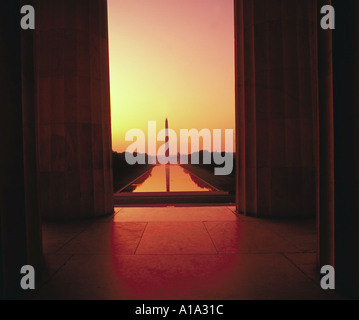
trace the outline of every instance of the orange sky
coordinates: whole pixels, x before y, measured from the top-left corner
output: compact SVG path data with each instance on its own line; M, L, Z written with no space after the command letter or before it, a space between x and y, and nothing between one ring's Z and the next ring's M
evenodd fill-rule
M235 98L234 85L234 35L233 0L108 0L110 49L111 105L113 150L122 152L132 143L124 141L127 130L138 128L147 133L147 121L157 121L158 130L163 129L166 116L169 120L170 128L175 130L178 136L181 129L234 129L235 122L234 103ZM159 142L158 147L163 143Z

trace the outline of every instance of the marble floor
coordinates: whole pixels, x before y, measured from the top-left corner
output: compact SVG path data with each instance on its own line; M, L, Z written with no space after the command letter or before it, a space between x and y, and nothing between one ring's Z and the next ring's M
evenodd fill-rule
M92 221L52 223L43 223L43 236L45 259L45 267L34 291L26 295L25 299L57 299L156 300L219 300L298 299L336 299L335 294L321 289L319 283L319 273L316 267L316 229L314 220L287 221L279 220L265 220L235 215L233 207L221 206L217 207L173 207L115 208L114 216Z

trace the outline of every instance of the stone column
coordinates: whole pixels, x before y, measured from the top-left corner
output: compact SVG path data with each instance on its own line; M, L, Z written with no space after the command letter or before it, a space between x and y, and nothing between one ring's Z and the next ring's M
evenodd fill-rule
M333 67L334 89L334 118L335 182L335 261L337 290L359 298L359 166L359 58L359 19L359 2L354 0L341 1L333 0L333 5L335 9L336 28L333 34Z
M317 125L317 148L318 183L318 258L319 266L330 265L334 266L334 168L334 139L333 96L333 89L332 30L323 30L320 25L320 21L323 16L319 10L325 5L331 5L332 0L319 0L317 9L318 15L317 27L318 25L318 102Z
M238 100L244 99L244 107L237 102L239 135L239 156L240 160L239 177L239 211L249 215L261 217L283 217L314 216L316 211L316 196L314 150L313 109L317 104L316 87L316 48L315 36L316 32L314 2L310 0L301 1L283 0L256 1L243 0L244 49L244 94L241 85L241 75L237 73Z
M41 222L38 205L38 172L37 149L37 132L38 128L36 98L36 90L34 46L34 30L22 30L21 39L22 51L21 49L22 71L22 100L23 122L24 156L24 170L25 174L24 178L25 191L26 213L27 220L26 223L28 243L27 247L28 253L28 263L33 266L38 270L42 263L42 235ZM34 0L21 0L21 5L31 5L35 7Z
M113 213L112 148L111 139L108 40L107 0L84 0L80 1L66 0L38 0L36 6L37 21L36 30L36 58L37 66L39 130L38 134L39 152L39 176L40 210L43 218L71 219L101 216Z
M21 71L21 43L20 20L20 0L6 0L0 13L0 90L1 102L0 135L1 164L0 169L0 297L11 298L20 291L20 268L27 263L27 258L26 219L23 150L22 82Z
M234 1L235 47L235 69L236 85L235 89L236 109L235 115L236 119L236 137L241 137L236 139L236 202L237 212L245 212L246 203L245 184L246 179L245 156L245 145L244 141L245 125L244 117L245 113L244 104L244 45L243 4L243 0Z

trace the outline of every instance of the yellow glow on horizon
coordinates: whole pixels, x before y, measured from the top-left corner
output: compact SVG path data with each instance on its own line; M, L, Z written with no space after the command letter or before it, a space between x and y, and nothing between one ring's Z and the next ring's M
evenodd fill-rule
M166 118L168 118L170 128L176 131L178 138L180 129L234 129L235 122L234 101L234 37L233 0L108 0L109 20L111 99L112 134L113 150L123 152L131 143L125 141L126 132L136 127L146 133L148 121L157 121L158 131L164 128Z

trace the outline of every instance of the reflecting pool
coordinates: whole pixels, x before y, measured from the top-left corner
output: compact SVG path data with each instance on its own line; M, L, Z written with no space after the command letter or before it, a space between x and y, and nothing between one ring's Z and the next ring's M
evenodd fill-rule
M183 168L179 165L156 165L151 169L120 192L180 192L217 191L217 190L204 181Z

